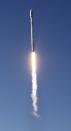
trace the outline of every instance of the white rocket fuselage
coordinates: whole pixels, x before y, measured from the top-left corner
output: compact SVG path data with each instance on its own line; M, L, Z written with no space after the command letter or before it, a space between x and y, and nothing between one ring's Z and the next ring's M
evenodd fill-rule
M31 8L30 11L30 19L31 31L31 48L33 53L35 50L34 41L34 37L33 24L33 13Z

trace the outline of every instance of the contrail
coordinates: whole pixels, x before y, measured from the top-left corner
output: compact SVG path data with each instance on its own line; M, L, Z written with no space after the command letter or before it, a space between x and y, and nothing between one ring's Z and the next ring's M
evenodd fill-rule
M32 61L31 60L32 64L32 94L31 95L32 99L33 113L35 116L39 116L38 115L37 111L38 112L37 99L37 81L36 68L36 53L34 52L33 51L31 55Z
M36 58L35 48L34 41L34 37L33 24L33 13L31 9L30 12L30 18L31 32L31 48L32 50L31 54L31 58L32 72L32 91L31 95L32 99L33 113L34 115L38 117L38 112L37 99L37 86L38 88L37 83L37 79L36 66L37 66L36 63L37 65Z

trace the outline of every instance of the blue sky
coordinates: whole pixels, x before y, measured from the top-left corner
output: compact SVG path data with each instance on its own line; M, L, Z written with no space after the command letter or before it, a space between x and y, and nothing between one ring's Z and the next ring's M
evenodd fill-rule
M71 1L69 0L40 0L36 1L32 0L0 0L0 130L3 131L40 131L71 131ZM34 11L35 37L36 50L38 58L38 71L37 75L38 81L38 94L39 108L39 112L41 116L40 119L36 119L36 118L32 116L32 107L30 95L31 93L31 74L30 69L29 56L31 51L30 36L30 31L29 10L31 7Z

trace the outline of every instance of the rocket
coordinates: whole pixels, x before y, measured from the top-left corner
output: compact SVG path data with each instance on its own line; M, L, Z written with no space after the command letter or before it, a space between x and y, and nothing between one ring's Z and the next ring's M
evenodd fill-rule
M30 20L31 32L31 48L33 53L35 50L34 40L34 36L33 23L33 12L31 8L30 11Z

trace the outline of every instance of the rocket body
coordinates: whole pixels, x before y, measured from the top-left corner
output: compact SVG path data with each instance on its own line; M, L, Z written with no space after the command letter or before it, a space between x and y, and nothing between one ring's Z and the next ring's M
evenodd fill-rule
M30 11L30 19L31 31L31 48L33 53L35 50L34 40L34 36L33 23L33 13L31 8Z

